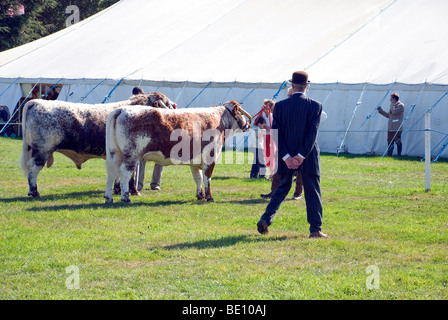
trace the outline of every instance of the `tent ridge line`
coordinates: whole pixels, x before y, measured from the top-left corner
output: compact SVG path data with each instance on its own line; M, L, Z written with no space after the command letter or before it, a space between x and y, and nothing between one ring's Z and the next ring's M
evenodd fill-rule
M394 0L393 2L389 4L386 8L382 9L379 13L369 20L355 31L350 33L348 37L337 44L327 52L323 55L319 57L313 62L308 66L304 68L305 71L321 60L327 56L332 52L338 48L360 31L363 29L391 7L394 4L399 0Z

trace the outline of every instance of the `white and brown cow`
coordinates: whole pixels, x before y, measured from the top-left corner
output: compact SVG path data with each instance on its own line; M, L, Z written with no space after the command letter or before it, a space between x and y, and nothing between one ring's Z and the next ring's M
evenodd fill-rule
M24 105L22 122L23 134L23 143L20 164L22 170L29 183L29 196L40 197L37 187L37 176L46 163L48 168L54 163L53 152L57 151L71 159L80 170L83 163L92 158L106 158L105 147L105 135L106 119L110 112L124 105L143 106L150 106L162 108L172 108L176 106L164 95L157 92L152 92L146 95L136 95L125 101L105 104L86 104L36 99L28 102ZM136 191L133 180L130 187Z
M121 188L121 201L130 203L128 188L128 183L135 169L137 162L142 159L153 161L163 166L180 164L189 165L197 186L196 195L198 199L213 200L210 190L211 176L225 138L237 131L247 131L250 125L251 117L236 101L229 101L220 106L205 108L181 109L174 110L124 107L113 111L108 117L106 125L106 151L107 183L105 195L105 203L113 203L112 188L114 180L120 178ZM204 180L205 196L201 187ZM249 121L244 118L245 115Z

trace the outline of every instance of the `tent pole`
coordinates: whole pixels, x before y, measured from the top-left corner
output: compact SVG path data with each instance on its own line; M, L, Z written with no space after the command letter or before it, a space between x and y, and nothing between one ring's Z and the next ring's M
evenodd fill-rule
M338 156L340 151L344 146L344 150L346 149L344 145L347 135L348 132L354 117L358 108L362 103L363 95L364 95L367 84L367 82L366 82L359 98L355 108L352 115L351 119L349 123L343 139L341 142L340 146L337 150L337 154Z
M199 93L199 94L196 95L193 99L185 108L187 108L199 97L212 82L211 80Z
M431 114L432 113L428 112L425 115L425 192L429 192L431 189L431 135Z
M359 128L360 129L362 128L367 121L368 120L374 117L378 112L378 110L376 106L375 109L371 114L367 116L365 120L361 125ZM391 90L393 89L396 83L395 81L390 88L386 93L382 99L380 101L378 105L379 106L381 106Z
M16 83L19 79L19 77L15 79L14 82L9 85L0 95L0 98L9 88L10 90L10 87Z
M104 99L102 102L103 105L108 99L110 99L111 94L114 92L124 79L124 78L120 79L119 81L113 88L109 93Z
M85 96L81 97L77 102L84 101L84 99L88 97L101 83L102 83L107 79L103 79L103 80L99 82L96 86L89 91L88 92Z

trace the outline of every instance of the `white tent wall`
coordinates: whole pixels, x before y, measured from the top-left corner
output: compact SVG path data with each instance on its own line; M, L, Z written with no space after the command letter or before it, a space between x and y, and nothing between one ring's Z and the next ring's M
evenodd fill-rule
M312 84L309 96L320 101L326 101L323 107L329 118L321 124L318 140L321 150L325 152L336 153L341 144L347 148L349 153L360 154L384 154L388 147L387 142L387 119L376 112L376 107L381 105L384 110L389 110L390 103L389 99L391 93L396 92L400 93L400 99L405 105L405 120L402 127L403 133L402 139L403 147L403 153L412 156L424 156L424 115L432 106L431 117L431 124L432 134L431 149L434 149L443 137L448 134L448 95L444 96L448 90L448 86L424 84L413 85L401 84L375 85L371 84ZM432 151L432 156L438 155L441 146ZM448 157L448 149L441 154L442 157ZM360 101L360 98L365 85L365 91Z
M0 104L3 105L7 106L11 115L12 115L16 104L22 96L22 92L21 88L20 83L16 83L12 82L10 84L6 83L0 83Z

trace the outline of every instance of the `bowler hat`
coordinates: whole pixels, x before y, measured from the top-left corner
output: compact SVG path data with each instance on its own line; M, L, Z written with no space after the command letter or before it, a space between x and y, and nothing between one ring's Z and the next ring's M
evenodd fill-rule
M294 84L304 85L310 83L310 81L308 81L308 75L306 72L302 71L297 71L292 74L292 79L290 80L289 81Z

